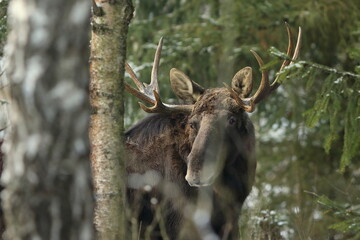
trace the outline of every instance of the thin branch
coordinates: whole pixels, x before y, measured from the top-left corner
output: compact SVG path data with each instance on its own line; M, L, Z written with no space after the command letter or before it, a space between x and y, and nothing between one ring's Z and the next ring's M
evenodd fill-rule
M321 71L333 74L336 74L344 77L346 76L360 80L360 75L352 72L343 71L333 68L327 66L312 62L303 60L298 60L293 62L301 65L310 67L312 68L321 70ZM284 53L273 47L269 49L269 51L271 55L278 57L278 58L291 60L291 58L287 55Z

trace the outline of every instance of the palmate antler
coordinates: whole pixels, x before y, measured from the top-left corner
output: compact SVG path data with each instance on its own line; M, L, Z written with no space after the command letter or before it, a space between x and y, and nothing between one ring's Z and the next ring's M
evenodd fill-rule
M152 70L150 86L139 81L137 77L130 66L126 62L125 67L126 71L127 71L135 84L139 90L137 90L129 85L130 84L125 83L125 89L130 93L141 100L150 104L154 106L148 107L143 104L139 102L140 105L143 110L149 113L161 113L182 112L187 113L192 111L193 105L176 105L166 104L161 101L159 94L159 89L158 82L157 78L161 52L163 42L163 38L161 38L157 47L156 51Z
M274 81L270 85L269 80L268 73L266 70L262 70L262 78L259 87L253 96L249 98L242 98L237 94L236 94L232 88L228 88L232 97L245 111L249 112L253 112L255 109L255 105L268 96L272 92L279 87L280 83L278 82L279 76L276 77ZM292 33L288 24L285 22L286 26L288 35L288 44L287 55L291 57L291 60L289 59L284 60L282 65L279 71L280 72L287 66L291 64L298 58L300 49L301 41L301 26L299 29L296 46L294 52L293 49ZM255 51L251 50L252 54L254 55L258 62L260 69L264 65L263 61L259 55Z

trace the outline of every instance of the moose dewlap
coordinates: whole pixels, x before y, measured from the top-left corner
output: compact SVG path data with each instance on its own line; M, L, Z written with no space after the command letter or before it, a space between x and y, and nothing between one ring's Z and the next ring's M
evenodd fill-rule
M140 102L141 109L151 114L132 127L125 133L127 157L127 198L130 208L128 214L132 231L141 239L239 239L238 220L243 203L251 190L254 181L256 165L255 154L255 136L253 124L246 113L254 111L256 105L279 86L276 78L270 85L267 72L263 71L260 85L256 92L250 97L252 89L252 69L247 66L235 74L228 87L205 89L177 69L172 69L170 73L171 86L175 94L186 104L174 105L163 103L159 95L157 75L162 44L161 38L155 56L150 86L140 82L128 64L126 68L138 90L125 83L126 90L139 99L151 105L149 108ZM296 46L294 50L290 28L286 24L289 38L289 45L287 53L294 60L298 57L301 35L300 27ZM252 51L261 68L263 60ZM285 60L280 70L293 62L290 60Z

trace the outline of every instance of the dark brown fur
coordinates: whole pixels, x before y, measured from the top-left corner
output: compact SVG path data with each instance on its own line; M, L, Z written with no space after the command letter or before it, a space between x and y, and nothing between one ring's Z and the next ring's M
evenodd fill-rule
M247 115L235 102L225 88L207 90L196 103L191 114L154 114L147 117L131 128L125 133L126 139L128 186L128 199L131 211L130 215L139 222L137 227L143 239L147 234L153 239L163 239L161 235L166 232L170 239L202 239L207 234L215 234L221 239L238 239L238 221L242 204L251 190L256 164L254 157L254 151L255 139L253 126ZM210 206L204 213L209 215L208 223L205 219L196 220L204 206ZM212 166L213 162L216 166L211 174L205 173L204 166Z

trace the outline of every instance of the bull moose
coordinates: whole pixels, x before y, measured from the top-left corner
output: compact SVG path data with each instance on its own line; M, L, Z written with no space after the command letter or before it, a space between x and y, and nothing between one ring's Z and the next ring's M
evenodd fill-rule
M160 97L157 76L162 44L161 38L155 54L150 86L141 82L127 63L125 67L138 89L136 89L125 83L125 89L140 100L152 105L149 107L140 102L141 109L151 114L130 128L125 134L127 158L127 198L129 205L129 216L132 228L138 239L239 239L238 221L243 203L250 192L254 181L256 167L255 152L255 139L254 126L246 113L255 110L255 105L265 98L280 85L277 77L270 85L267 71L262 69L262 79L256 93L250 97L252 89L252 67L246 67L237 72L233 78L230 86L226 85L221 88L205 89L182 72L174 68L170 72L171 87L176 95L183 100L184 104L174 105L163 103ZM291 30L286 23L289 41L287 55L291 57L283 62L280 71L297 59L301 41L301 27L299 30L295 49L293 45ZM263 61L256 52L252 51L261 69Z

